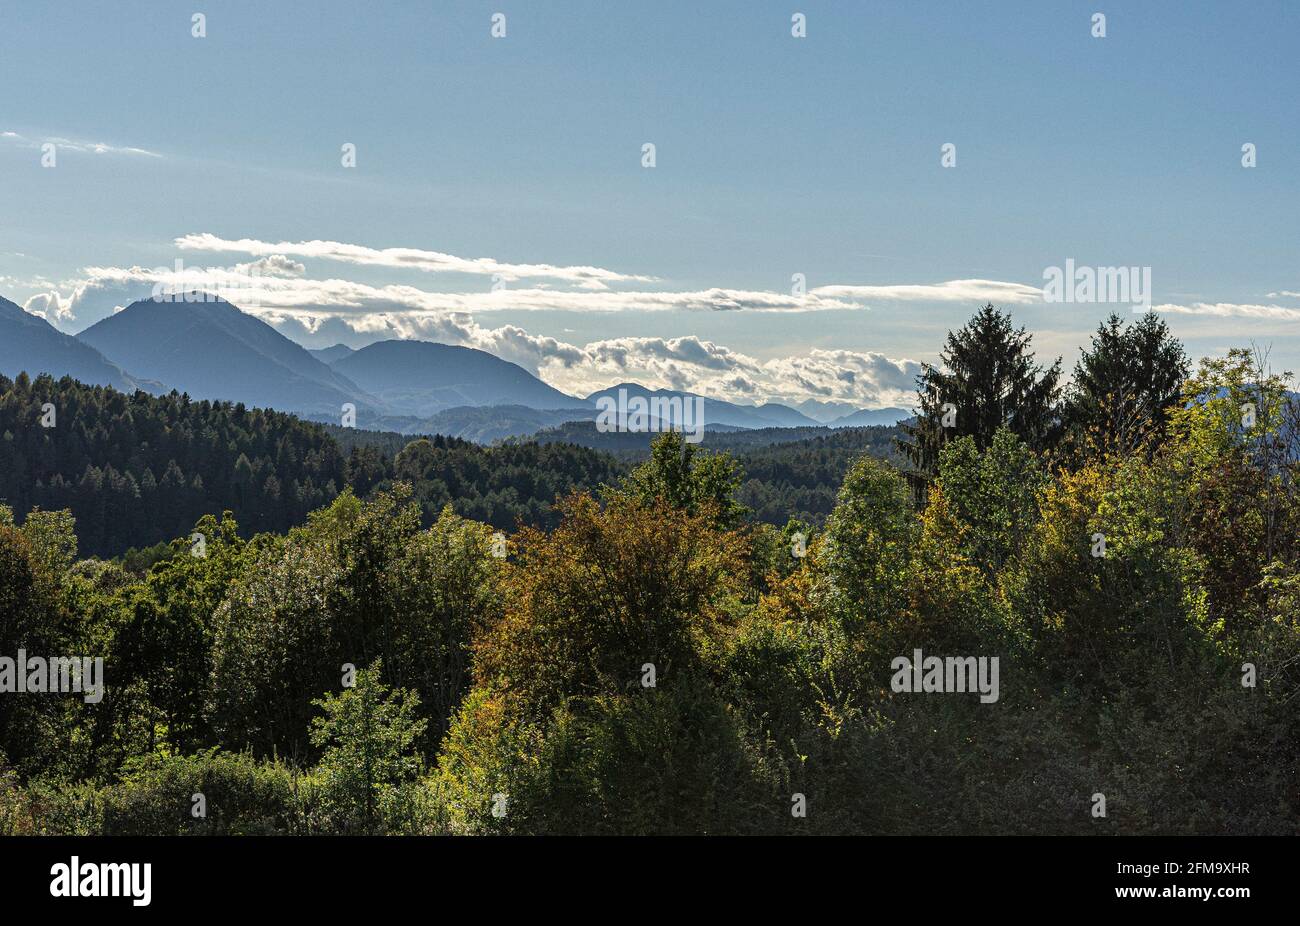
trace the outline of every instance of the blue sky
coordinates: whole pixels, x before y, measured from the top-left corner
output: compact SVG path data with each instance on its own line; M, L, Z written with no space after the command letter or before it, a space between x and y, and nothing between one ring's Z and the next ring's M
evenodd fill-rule
M1073 362L1097 321L1126 304L1043 304L1044 268L1065 265L1151 267L1152 299L1195 357L1253 343L1271 347L1274 366L1300 371L1300 4L1147 2L597 3L492 0L486 3L226 2L0 4L0 212L0 293L74 332L149 291L174 263L309 346L409 335L473 345L513 359L574 393L632 378L745 400L819 398L876 406L904 401L919 361L935 361L944 335L987 300L1003 305L1033 332L1041 355ZM807 15L807 38L791 37L793 12ZM342 144L356 145L356 168L341 166ZM1242 144L1256 145L1257 167L1242 167ZM956 145L956 166L940 166L942 144ZM191 36L194 12L206 15L206 38ZM495 12L506 15L505 38L489 34ZM808 296L791 296L794 273L805 274ZM43 168L41 144L55 144L56 166ZM1106 38L1091 35L1096 11L1106 14ZM654 168L641 166L644 143L656 145Z

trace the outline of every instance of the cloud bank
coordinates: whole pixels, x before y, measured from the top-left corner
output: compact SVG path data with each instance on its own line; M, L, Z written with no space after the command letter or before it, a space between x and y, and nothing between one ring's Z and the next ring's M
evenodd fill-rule
M248 249L252 262L225 267L144 268L88 267L78 281L28 298L24 308L66 328L83 327L160 288L167 292L201 290L216 293L298 341L417 338L478 348L517 363L562 390L579 396L630 379L655 387L695 391L740 403L795 402L810 398L846 402L865 407L908 405L920 363L869 352L817 350L776 359L759 359L698 337L619 337L578 345L528 331L516 325L486 326L475 319L474 312L502 309L616 311L815 311L830 308L861 309L861 303L813 293L797 297L774 292L721 289L679 292L504 289L493 292L444 293L397 285L375 286L344 279L305 279L304 248L291 255Z
M183 235L173 242L183 252L235 253L252 259L229 266L188 266L178 259L171 268L86 267L79 278L29 298L24 308L66 329L83 328L161 287L166 292L201 290L217 294L297 340L358 342L390 338L417 338L478 348L516 362L558 388L579 396L630 379L652 386L695 391L738 402L823 400L872 407L911 404L919 362L869 351L817 350L762 360L699 337L615 337L579 345L530 332L516 325L487 326L475 316L493 311L660 312L814 312L832 310L869 310L872 303L1041 304L1042 289L1016 282L976 279L914 284L832 284L792 293L719 287L691 290L652 289L658 278L591 266L517 263L410 248L377 248L326 240L270 242L252 238L224 239L207 232ZM493 284L477 291L434 291L403 284L375 285L338 277L308 277L308 261L431 273L456 273L492 278ZM1300 309L1271 305L1193 303L1156 305L1154 311L1185 315L1280 320L1300 320Z

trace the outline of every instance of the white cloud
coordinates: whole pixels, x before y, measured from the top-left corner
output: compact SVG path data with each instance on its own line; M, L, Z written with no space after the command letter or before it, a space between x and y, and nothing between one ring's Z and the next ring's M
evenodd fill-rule
M682 308L714 310L812 311L827 308L857 308L863 300L1017 304L1042 301L1042 289L1018 283L978 279L956 280L932 284L851 285L839 284L816 287L803 298L783 293L715 288L689 292L606 292L610 284L658 282L658 277L613 271L597 267L507 263L491 258L464 258L440 252L409 248L378 249L335 241L270 242L254 239L224 239L210 233L192 233L174 239L180 250L242 253L254 256L282 255L377 267L498 276L502 280L548 279L599 292L556 294L544 284L508 292L524 302L509 308L572 308L596 310ZM538 293L551 293L552 300L565 300L565 305L550 305L545 297L536 307ZM465 304L457 308L468 310L477 306Z
M968 279L932 284L871 285L829 285L815 288L812 292L818 295L859 300L991 303L999 305L1042 302L1043 292L1040 288L1017 283L978 279Z
M51 291L34 295L25 301L23 305L24 310L30 313L44 318L53 325L57 326L72 320L72 299L63 297L56 291Z
M919 362L868 352L813 350L807 353L763 361L695 336L677 338L629 337L592 342L580 347L552 337L532 334L517 326L484 327L466 313L429 314L377 313L351 317L264 309L255 313L289 337L322 336L338 341L362 334L369 339L414 338L477 348L516 363L563 391L581 396L631 379L651 387L692 391L744 404L771 401L793 403L809 398L847 402L861 407L911 406Z
M272 254L244 264L236 264L231 268L236 274L255 276L260 275L282 277L301 277L305 275L306 269L304 264L281 254Z
M226 267L86 267L83 278L66 284L72 291L67 318L86 325L110 314L113 308L148 296L156 283L171 291L201 290L214 293L247 310L276 310L282 313L315 316L331 314L346 317L400 313L469 313L506 310L524 311L641 312L668 311L813 311L831 309L861 309L856 302L813 294L799 297L773 292L716 288L696 291L617 291L559 290L531 288L487 290L479 292L434 292L406 285L372 285L339 278L316 280L294 276L301 265L278 253L253 263Z
M1165 313L1196 316L1248 318L1266 320L1300 320L1300 309L1271 305L1216 303L1194 303L1190 305L1163 304L1154 306L1153 311Z
M200 289L218 294L296 339L417 338L478 348L515 362L566 392L583 395L629 379L651 386L688 390L738 402L796 401L811 398L849 402L860 406L909 405L918 363L868 352L813 350L805 354L761 360L699 337L622 337L575 345L512 325L489 327L478 322L471 311L495 308L610 308L598 303L613 300L617 308L668 309L713 308L720 302L760 309L825 306L834 301L811 293L804 301L777 293L723 290L688 293L605 293L508 290L496 293L433 293L407 286L371 286L341 279L311 280L295 276L300 265L283 255L268 255L252 264L225 268L86 268L84 278L66 286L66 296L55 289L28 299L27 309L59 322L82 326L107 316L134 300L148 297L155 283L179 290Z
M174 244L182 250L243 253L256 256L276 254L394 269L406 269L437 273L450 272L495 276L511 282L529 278L556 279L587 289L605 289L610 283L653 282L655 277L622 273L592 266L558 266L546 264L523 264L502 262L491 258L465 258L439 252L410 248L394 248L378 249L335 241L267 242L254 239L223 239L208 232L177 237Z
M28 137L12 131L0 132L0 138L11 144L23 147L38 148L44 144L53 143L60 152L67 151L105 155L139 156L153 158L163 158L162 154L139 147L113 145L103 142L98 142L55 136L39 138Z
M580 362L549 360L542 364L539 372L550 384L574 394L585 394L629 379L649 386L690 391L741 403L773 401L795 403L810 398L845 402L864 407L895 405L909 408L914 397L915 378L922 368L918 361L889 358L880 353L814 349L805 354L762 360L692 336L678 338L622 338L590 343L581 349Z
M254 259L228 267L88 267L81 278L30 299L27 307L67 326L85 326L148 294L159 283L169 291L200 290L218 294L296 339L319 343L325 338L354 342L382 338L418 338L479 348L519 364L564 391L582 395L630 379L650 386L688 390L738 402L824 400L869 407L911 404L920 363L873 352L820 349L762 360L699 337L615 337L578 345L529 332L517 325L485 326L476 315L501 310L611 312L706 311L793 312L866 309L866 301L1026 303L1041 300L1041 290L1020 284L986 280L880 286L830 285L811 289L806 295L716 287L689 291L615 290L608 286L653 280L598 268L506 263L488 258L466 259L430 251L401 248L379 250L329 241L265 242L252 239L226 240L204 233L175 239L182 251L234 251ZM556 290L546 282L474 292L435 292L408 285L373 285L340 278L308 279L304 259L383 267L499 275L504 279L542 279L560 284Z

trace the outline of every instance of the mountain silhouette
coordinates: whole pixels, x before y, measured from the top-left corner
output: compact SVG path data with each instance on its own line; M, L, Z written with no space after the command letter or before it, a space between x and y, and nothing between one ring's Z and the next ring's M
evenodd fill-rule
M523 406L535 409L587 408L589 404L551 387L518 365L477 349L413 340L385 340L348 354L332 363L332 369L343 375L380 400L393 413L427 417L445 409L466 406Z
M351 403L361 410L373 410L376 404L361 388L264 322L222 299L203 295L203 302L140 300L78 334L78 339L129 369L197 398L229 400L255 406L338 420L343 405Z
M12 377L24 371L33 377L45 372L59 378L66 375L87 384L109 386L127 393L150 386L130 375L92 346L59 331L42 318L28 313L11 301L0 297L0 373Z
M818 426L819 422L796 410L776 403L769 403L759 406L745 406L686 392L650 388L634 383L622 383L588 395L587 400L593 403L604 397L618 400L620 390L625 390L629 399L634 396L646 398L681 398L685 400L704 399L704 422L705 427L721 425L745 428L794 427Z

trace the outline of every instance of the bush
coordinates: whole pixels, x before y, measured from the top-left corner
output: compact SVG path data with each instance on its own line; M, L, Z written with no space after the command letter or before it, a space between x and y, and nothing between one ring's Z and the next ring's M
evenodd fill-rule
M189 756L152 756L128 763L122 781L103 790L102 835L118 836L155 835L266 835L294 833L298 827L293 775L289 768L274 762L259 762L247 753L226 753L215 749ZM199 794L204 799L206 816L194 816L200 805L194 799Z

